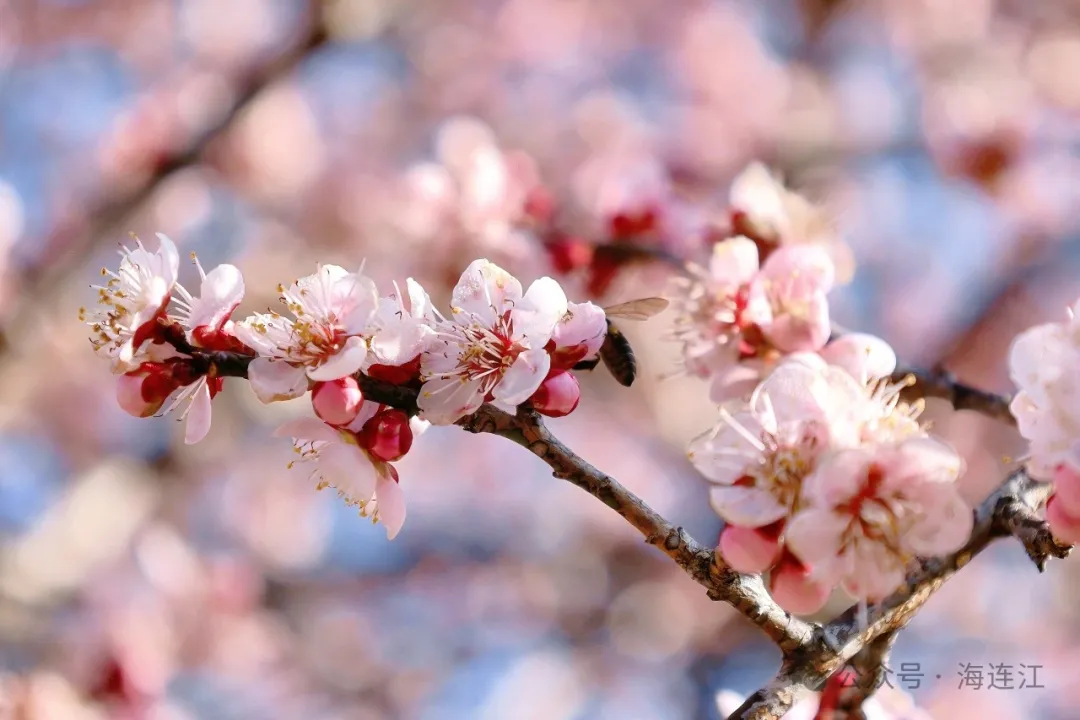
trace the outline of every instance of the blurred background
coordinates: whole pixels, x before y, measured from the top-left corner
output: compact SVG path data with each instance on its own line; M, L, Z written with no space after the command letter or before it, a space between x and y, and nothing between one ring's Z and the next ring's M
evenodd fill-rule
M469 261L486 256L524 279L556 274L575 298L611 303L662 291L669 268L633 261L635 246L692 260L704 256L733 176L759 158L834 214L858 262L855 280L833 293L836 322L885 336L908 364L946 366L971 384L1008 393L1003 356L1016 331L1061 317L1080 291L1080 2L1001 0L669 0L0 0L0 717L38 720L152 719L682 720L719 718L718 697L745 695L772 677L779 655L752 626L706 594L619 518L510 442L445 428L429 431L399 465L410 517L396 541L285 467L291 447L269 435L282 419L311 413L306 400L262 407L242 382L226 382L207 441L188 448L175 418L136 420L119 410L107 366L94 358L77 315L102 264L115 265L117 243L163 231L208 267L228 260L244 271L248 292L237 316L275 304L275 287L326 262L365 266L382 288L413 275L441 302ZM1080 718L1080 563L1058 561L1040 576L1016 543L1002 542L974 562L932 599L895 646L884 703L916 703L933 718ZM720 530L682 448L715 420L701 382L668 375L678 368L667 315L626 330L638 350L643 376L627 391L600 371L584 379L582 407L551 425L572 447L706 543ZM965 491L973 502L986 495L1023 447L1009 429L932 405L928 415L969 460ZM982 688L959 688L962 664L983 669ZM839 597L818 620L845 609Z

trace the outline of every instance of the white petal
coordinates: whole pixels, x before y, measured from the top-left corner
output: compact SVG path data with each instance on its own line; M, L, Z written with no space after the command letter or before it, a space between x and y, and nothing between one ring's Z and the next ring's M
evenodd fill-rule
M864 540L856 543L853 549L848 550L842 560L846 568L842 585L844 590L854 597L860 599L879 600L885 598L899 587L904 579L904 569L893 554L880 544Z
M201 383L191 399L191 404L187 411L185 427L185 444L195 444L202 440L208 434L211 424L211 398L208 383L204 377L197 382Z
M785 545L803 562L811 566L823 565L828 566L837 555L840 549L843 536L848 525L849 518L828 510L818 509L807 509L801 511L786 525L784 535Z
M309 369L307 373L308 377L315 381L320 382L335 380L352 375L360 370L364 363L367 353L367 345L362 337L349 337L342 349L319 366Z
M317 441L332 443L343 443L343 438L339 431L321 421L314 418L300 418L288 421L276 428L273 433L273 437L288 437L300 440Z
M736 486L715 486L710 489L710 505L717 514L727 522L738 527L755 528L765 526L783 518L788 514L788 508L781 504L768 492L759 488Z
M529 399L538 388L545 378L550 368L550 356L546 351L539 349L522 352L504 374L502 378L491 394L494 398L508 405L517 406Z
M367 358L366 364L381 364L395 366L404 364L415 358L425 347L429 339L433 337L435 332L433 328L409 316L396 317L388 324L376 331L369 342L371 352Z
M462 275L453 291L452 298L452 306L455 312L461 311L477 315L489 328L495 321L509 306L517 303L522 297L522 289L519 281L503 269L485 259L479 259L470 264Z
M518 302L512 313L514 337L527 342L528 346L535 349L543 347L555 332L555 327L566 314L568 307L567 299L560 285L554 280L548 277L542 277L530 285L522 300Z
M361 406L359 412L352 422L345 426L346 429L354 433L359 433L363 428L365 424L381 410L383 406L377 403L369 401L364 401Z
M374 493L376 484L376 470L366 453L356 445L349 443L336 443L320 448L317 460L318 469L323 479L342 493L350 502L368 502Z
M355 273L351 273L336 282L333 289L333 306L339 309L339 316L346 332L351 335L365 333L374 316L379 304L379 296L374 282L366 276Z
M910 552L923 557L931 557L950 554L960 549L968 540L973 529L974 519L972 508L967 505L954 487L946 485L929 485L920 494L926 513L910 526L904 534L902 539L905 546Z
M557 348L564 348L585 345L589 349L586 358L595 356L603 342L607 331L606 315L603 309L591 302L584 303L567 303L567 316L555 326L553 337Z
M160 276L164 279L167 286L171 288L178 276L179 262L179 255L175 244L165 235L161 233L156 234L160 244L158 255L161 260Z
M710 431L693 439L688 446L688 457L696 469L711 482L727 485L731 485L746 473L748 467L758 462L761 457L760 446L751 443L744 433L737 431L736 425L741 426L750 436L759 437L762 428L756 417L750 413L742 411L734 413L731 422L723 421L717 432Z
M399 532L405 520L406 514L406 500L399 484L387 473L379 473L375 491L379 522L385 526L388 539L393 540Z
M417 403L425 419L435 425L450 425L479 408L484 402L482 382L478 380L464 381L456 377L438 378L429 380L423 385L417 399Z
M418 282L411 278L407 278L406 282L407 290L410 302L410 313L414 318L423 319L434 319L434 309L428 293Z
M261 355L269 357L280 357L280 350L278 344L272 339L271 334L286 337L292 334L291 330L293 326L292 321L282 317L275 318L264 316L252 315L233 326L233 333L238 340ZM255 327L266 327L269 332L261 332Z
M1023 390L1027 391L1040 405L1050 400L1046 391L1047 386L1057 379L1070 362L1074 354L1069 344L1064 327L1056 322L1033 327L1019 334L1013 341L1009 350L1009 377Z
M870 379L887 377L896 370L897 358L895 352L887 342L875 336L861 333L850 333L830 342L820 351L820 355L830 364L843 368L856 379L865 382Z
M748 282L759 272L759 254L756 244L751 240L743 236L737 236L714 245L709 267L711 279L723 286L728 287L738 286Z
M210 271L202 281L199 297L193 307L187 325L189 329L207 326L218 330L243 299L245 290L243 278L238 268L229 264L223 264Z
M277 401L289 400L303 395L308 389L308 380L304 368L291 365L284 361L260 357L251 361L248 370L249 384L259 400L265 404Z
M750 165L734 179L729 191L729 201L731 206L751 216L752 222L765 224L771 228L776 228L786 216L785 189L782 185L763 164L756 162Z

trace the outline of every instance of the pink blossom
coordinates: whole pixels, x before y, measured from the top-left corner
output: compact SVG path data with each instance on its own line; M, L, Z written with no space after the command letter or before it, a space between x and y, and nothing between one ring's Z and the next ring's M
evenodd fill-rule
M159 233L159 250L151 254L137 239L137 248L132 250L122 246L120 253L122 259L117 272L102 268L101 275L109 278L104 286L94 286L98 291L100 306L89 312L84 308L80 309L80 318L90 326L93 332L91 339L97 353L112 360L114 373L123 373L137 368L139 363L135 356L140 347L155 334L159 319L164 318L177 277L179 261L176 247L168 237Z
M695 467L711 482L710 501L714 510L729 524L756 529L787 518L797 509L803 479L815 470L819 457L833 447L855 447L859 440L866 396L863 388L843 370L829 366L814 355L794 357L778 366L760 385L749 402L732 413L726 408L721 410L721 421L715 429L690 442L688 454Z
M518 280L502 269L486 260L476 260L468 267L453 291L451 319L439 321L437 336L422 353L422 373L425 381L417 401L424 418L435 424L451 424L487 402L511 412L533 394L547 376L552 362L546 348L557 324L567 311L567 300L559 284L547 277L536 280L524 294Z
M785 535L786 546L814 571L816 580L838 582L856 599L880 600L896 589L903 580L906 564L914 558L948 554L960 549L970 536L974 514L958 493L955 482L963 470L963 461L951 447L934 439L917 437L893 444L835 451L821 461L815 471L803 480L802 508L789 523Z
M361 446L355 432L346 428L334 428L313 418L305 418L284 423L273 434L278 437L292 437L300 460L289 464L290 469L298 463L310 463L314 465L310 477L315 480L317 489L333 487L347 504L358 507L361 515L385 525L389 539L395 538L404 523L406 512L404 495L401 491L396 470L392 465L374 456Z
M781 552L781 534L783 527L782 522L760 528L748 528L731 525L726 526L721 533L718 546L719 551L725 562L734 570L741 573L754 574L765 572L776 562Z
M232 336L233 326L231 316L244 297L245 289L243 277L238 268L230 264L221 264L207 274L193 254L192 258L200 275L201 283L198 297L194 297L180 284L175 285L177 293L173 300L180 310L175 319L187 330L189 342L198 347L216 350L236 350L237 340Z
M1051 480L1057 468L1064 462L1080 471L1080 356L1080 328L1074 315L1075 307L1066 322L1044 324L1030 328L1016 337L1009 351L1009 375L1019 388L1010 405L1010 409L1017 420L1019 431L1031 444L1026 468L1033 478Z
M875 336L861 333L848 333L828 343L818 354L830 364L843 368L856 379L864 383L890 376L897 368L897 358L895 352L887 342Z
M734 232L744 234L768 244L787 246L816 246L827 254L835 268L835 280L842 285L848 283L854 274L854 259L850 249L842 240L826 214L802 196L790 190L762 164L755 162L748 166L732 183L729 193L729 199Z
M828 340L831 330L827 294L832 288L834 280L834 268L831 260L824 250L813 246L780 247L768 257L759 276L771 307L771 320L763 325L762 330L773 346L784 353L820 350Z
M279 287L282 301L295 319L290 319L274 312L254 314L235 327L237 337L260 355L249 366L249 381L258 398L265 403L297 397L307 392L309 381L329 381L350 375L361 369L367 356L367 342L364 336L379 304L375 284L360 272L353 273L335 265L322 265L316 273L299 279L289 288Z
M311 397L313 409L318 417L329 425L336 426L344 426L352 422L358 415L364 402L363 395L355 378L349 376L332 381L317 383L313 387Z
M832 584L816 578L811 568L800 562L787 552L769 575L769 591L774 600L787 612L798 615L808 615L818 612L824 606L831 594Z

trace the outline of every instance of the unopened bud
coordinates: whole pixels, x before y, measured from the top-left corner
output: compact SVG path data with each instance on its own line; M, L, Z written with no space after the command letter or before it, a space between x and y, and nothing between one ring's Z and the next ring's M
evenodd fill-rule
M1059 497L1055 494L1048 501L1046 507L1046 518L1051 532L1056 539L1064 543L1073 544L1080 543L1080 518L1074 517L1068 513Z
M1054 489L1054 497L1068 515L1080 518L1080 474L1070 466L1063 464L1056 469L1053 477Z
M346 425L354 420L359 413L364 401L362 393L355 378L348 376L336 380L316 383L311 394L313 408L317 416L329 425L340 426Z
M543 415L554 417L562 417L571 413L577 406L580 400L580 386L575 376L569 372L560 372L546 378L530 399L533 408Z
M361 445L379 459L389 462L398 460L408 452L413 442L413 433L408 415L403 411L395 409L387 409L378 413L365 424L358 436Z

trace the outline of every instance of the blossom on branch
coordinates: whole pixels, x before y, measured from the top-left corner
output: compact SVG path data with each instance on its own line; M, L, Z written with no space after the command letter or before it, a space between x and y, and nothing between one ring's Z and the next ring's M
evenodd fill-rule
M156 253L149 252L138 238L136 250L121 246L120 254L122 259L117 273L102 267L101 275L108 278L104 286L92 286L98 290L99 306L91 312L80 308L80 318L93 329L91 340L97 353L112 360L112 371L117 374L138 368L135 355L145 342L153 338L159 326L158 320L164 317L177 279L179 260L176 247L168 237L158 233L159 247Z
M254 314L237 325L235 331L238 338L261 356L251 363L248 376L253 390L262 402L266 403L298 397L308 390L309 381L332 381L360 371L369 349L365 337L378 305L378 294L374 283L360 272L349 272L336 265L322 265L315 274L300 278L289 289L279 286L282 302L295 319L291 319L275 312Z
M488 402L511 413L538 389L551 368L551 358L546 348L558 322L568 313L567 299L558 283L547 277L535 281L524 294L520 282L501 268L483 259L472 262L463 274L453 292L451 319L440 318L435 337L422 355L421 368L424 381L418 400L422 416L434 424L451 424Z

